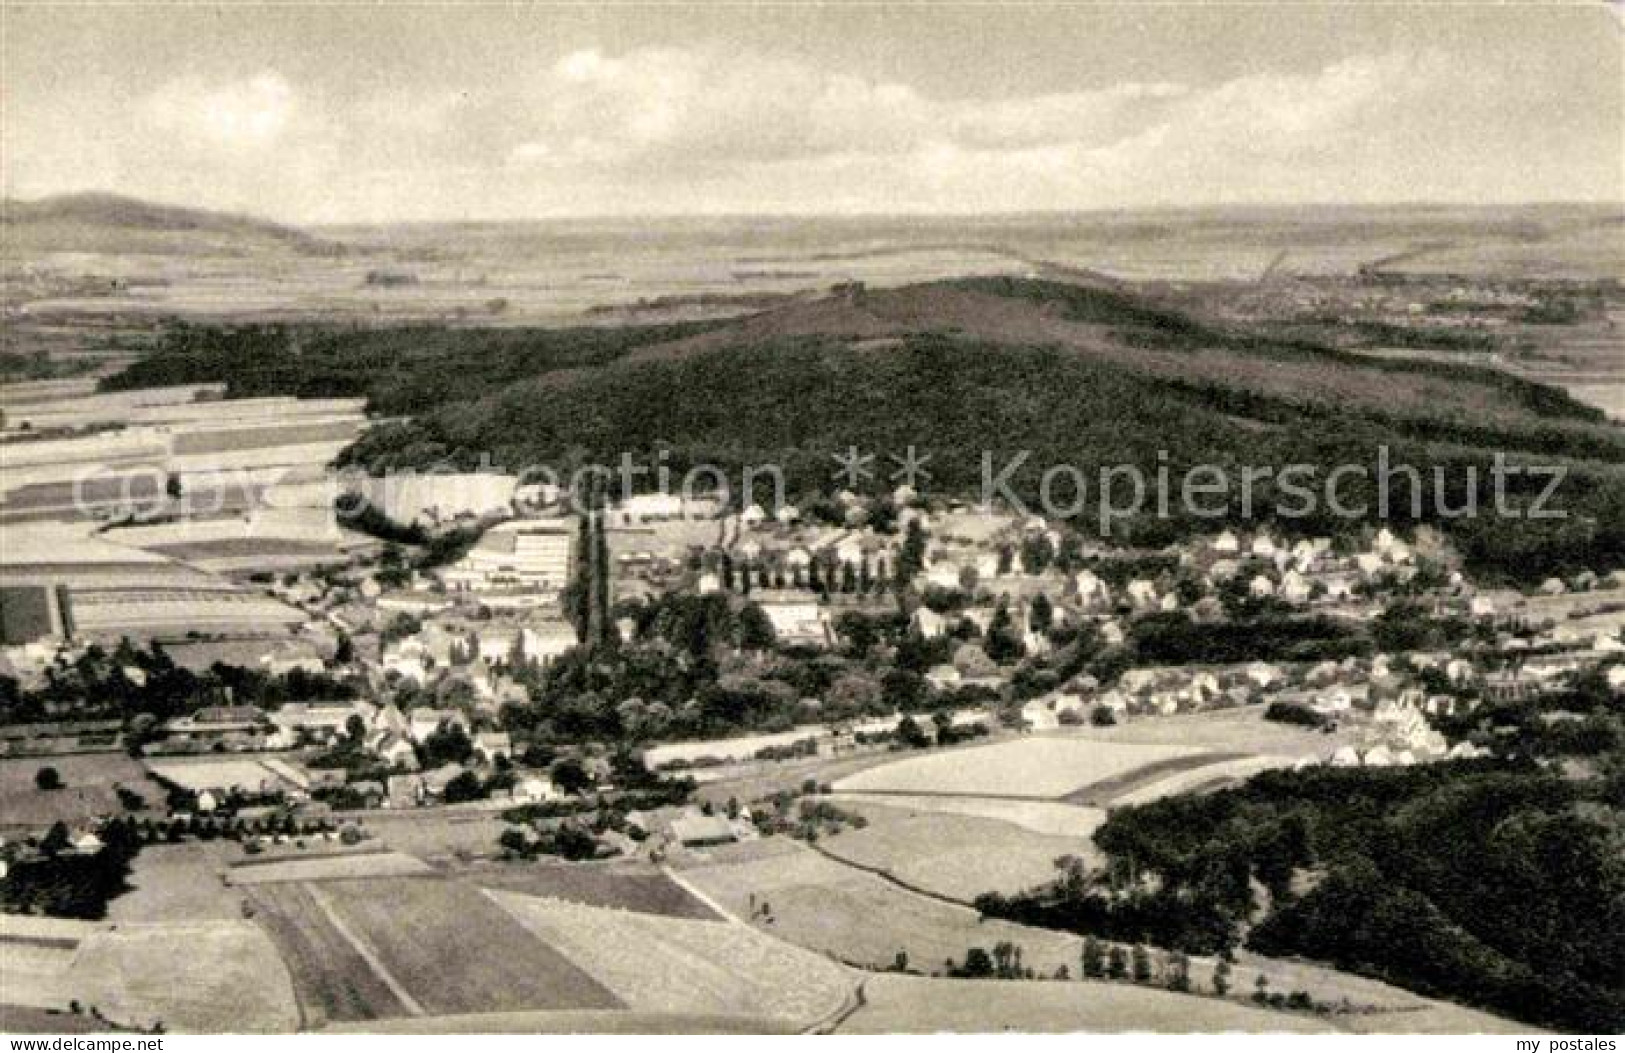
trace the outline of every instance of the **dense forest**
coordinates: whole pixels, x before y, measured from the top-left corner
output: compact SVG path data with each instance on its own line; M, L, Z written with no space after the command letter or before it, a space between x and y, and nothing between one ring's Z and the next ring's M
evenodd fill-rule
M545 466L563 475L587 463L617 464L624 452L648 465L658 453L677 479L694 464L716 465L737 482L742 466L779 465L793 500L828 490L833 451L928 451L932 492L978 495L990 473L1036 508L1047 468L1069 466L1050 480L1049 496L1081 526L1096 530L1102 501L1127 502L1127 483L1103 499L1100 470L1103 466L1136 465L1148 482L1166 470L1176 492L1168 515L1152 509L1111 522L1115 539L1149 546L1274 516L1288 533L1345 535L1378 516L1377 451L1385 446L1394 472L1387 521L1401 528L1423 521L1446 529L1479 575L1518 582L1625 565L1625 434L1598 426L1598 414L1559 391L1488 370L1429 362L1374 362L1313 345L1217 330L1129 297L1038 282L977 278L966 286L1010 298L1042 300L1042 311L1109 327L1121 345L1181 349L1201 348L1331 372L1351 371L1408 396L1386 405L1266 392L1194 359L1189 375L1143 372L1066 347L1005 344L951 332L916 332L878 349L834 335L779 335L745 339L721 323L613 329L513 330L416 329L325 331L283 327L178 329L149 357L109 382L119 388L224 378L231 394L363 395L377 414L413 416L379 425L346 451L342 460L374 472L434 466ZM1563 511L1562 519L1496 517L1492 457L1499 450L1514 464L1562 462L1568 473L1544 507ZM1195 465L1214 465L1230 477L1228 505L1215 517L1179 507L1178 481ZM1500 409L1483 417L1430 412L1416 393L1456 381L1488 394ZM1241 507L1238 479L1244 467L1312 467L1297 483L1313 492L1313 510L1285 478L1257 479L1250 509ZM1520 472L1506 478L1507 507L1526 511L1547 486L1546 476ZM1340 476L1338 494L1355 519L1332 512L1323 482L1341 464L1366 470ZM695 336L681 353L631 354ZM1462 514L1474 499L1480 514Z
M1305 957L1534 1023L1569 1030L1618 1033L1625 1025L1625 865L1619 807L1625 772L1580 784L1544 772L1527 762L1475 761L1391 769L1316 768L1263 773L1237 789L1116 809L1094 837L1110 861L1103 874L1089 875L1075 862L1051 885L1013 898L990 894L976 901L985 915L1201 953L1221 953L1242 943L1267 955Z

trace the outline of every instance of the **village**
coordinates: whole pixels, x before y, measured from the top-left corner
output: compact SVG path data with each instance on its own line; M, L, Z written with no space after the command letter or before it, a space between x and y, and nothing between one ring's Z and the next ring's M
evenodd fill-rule
M620 732L569 739L537 712L536 686L582 645L564 600L580 567L581 515L566 511L563 495L497 475L415 479L385 507L427 531L477 534L453 560L424 568L392 542L368 546L346 562L242 578L303 619L290 635L230 643L245 666L281 688L263 701L235 697L229 684L164 720L86 709L87 700L45 700L36 720L8 722L0 745L9 766L48 767L53 757L127 751L168 794L169 808L148 800L139 816L167 824L175 818L360 828L370 812L441 808L513 813L515 806L548 806L527 837L616 797L615 754L634 755L650 786L667 774L710 785L816 758L841 760L929 743L933 713L944 743L1074 731L1248 707L1320 730L1325 744L1269 763L1387 766L1487 755L1494 744L1447 738L1438 728L1481 705L1555 694L1592 669L1625 692L1625 574L1546 581L1535 594L1475 589L1436 534L1371 530L1363 544L1232 530L1153 552L1109 548L1044 519L922 498L907 486L881 499L835 494L836 516L811 522L794 507L729 509L715 499L633 495L602 514L618 640L672 649L645 613L678 596L739 612L756 637L731 646L736 678L767 660L836 666L824 697L796 697L780 675L772 713L730 729L681 719L700 702L607 698ZM21 693L35 692L77 663L111 662L133 698L148 675L133 656L147 645L81 628L8 641L2 660ZM636 829L659 847L755 834L738 818L721 832L676 792L657 816L635 815ZM1258 617L1317 630L1285 645L1229 640L1225 624ZM5 854L18 859L51 832L8 815ZM121 813L82 809L68 825L76 844L93 844L98 826ZM601 825L592 855L648 852L613 828ZM1083 640L1100 662L1056 661Z

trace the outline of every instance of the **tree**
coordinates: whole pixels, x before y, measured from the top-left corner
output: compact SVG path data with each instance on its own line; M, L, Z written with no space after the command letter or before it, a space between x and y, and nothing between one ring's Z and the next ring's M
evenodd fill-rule
M1215 966L1212 981L1214 995L1221 997L1227 995L1230 989L1231 966L1227 960L1221 958Z
M459 803L483 799L486 791L479 778L473 771L466 770L449 780L443 792L443 799L447 804Z
M1150 957L1146 947L1136 942L1132 948L1131 956L1132 962L1132 979L1137 983L1144 983L1149 982L1152 976L1152 970Z
M1097 705L1091 710L1090 721L1094 726L1101 727L1113 726L1117 723L1116 716L1110 708L1104 705Z
M437 767L447 763L464 763L472 756L473 745L467 733L459 723L446 720L425 738L420 748L425 767Z
M1116 980L1124 979L1128 972L1127 959L1121 947L1113 945L1110 949L1107 962L1107 974L1109 978Z
M736 642L740 649L758 651L771 649L776 641L776 634L771 621L761 607L755 603L747 603L738 613L736 624Z
M1045 594L1040 593L1032 601L1029 608L1029 626L1034 633L1047 634L1054 624L1054 606Z
M904 716L897 726L895 732L897 740L905 746L911 748L924 748L931 745L931 741L919 724L912 716Z
M1167 985L1169 989L1178 992L1187 992L1191 990L1189 957L1182 951L1176 951L1170 956L1167 974Z
M926 550L926 540L925 533L918 519L914 519L909 522L898 557L896 569L896 577L899 588L906 587L920 571L923 567Z
M987 951L981 948L971 948L967 953L961 975L970 978L986 978L995 975L995 966L992 958Z
M1082 957L1081 961L1082 975L1087 978L1097 979L1105 976L1105 953L1102 944L1094 936L1085 936L1082 949Z
M499 846L509 855L519 857L527 857L531 848L524 831L514 827L510 827L503 830L498 839Z
M579 759L568 757L555 762L550 772L551 781L565 794L579 794L591 788L593 784L593 779Z
M1024 651L1022 643L1015 631L1013 621L1007 601L1001 599L997 606L990 622L986 637L986 652L993 661L1002 664L1013 661L1021 657Z
M64 785L59 772L55 767L45 766L37 770L34 777L36 787L42 791L51 791L60 790Z
M65 824L59 820L51 826L40 844L40 851L47 856L54 856L67 849L71 842L69 833Z

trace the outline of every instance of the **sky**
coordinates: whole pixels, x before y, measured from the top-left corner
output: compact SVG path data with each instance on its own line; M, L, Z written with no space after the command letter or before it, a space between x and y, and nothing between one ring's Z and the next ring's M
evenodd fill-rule
M0 6L0 183L11 198L95 189L306 223L700 214L973 213L1234 204L1581 201L1625 202L1625 36L1618 11L1602 5L1367 2L995 4L830 3L280 4L5 4Z

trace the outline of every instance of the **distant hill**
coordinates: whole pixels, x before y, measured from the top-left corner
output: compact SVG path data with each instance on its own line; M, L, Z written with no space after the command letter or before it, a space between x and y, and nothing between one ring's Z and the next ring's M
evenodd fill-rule
M1148 475L1159 467L1314 464L1323 480L1336 465L1371 464L1380 446L1420 472L1424 520L1448 529L1477 567L1495 576L1519 577L1625 566L1625 434L1559 390L1488 369L1434 362L1379 360L1214 322L1115 288L1031 279L967 278L881 290L848 287L735 320L678 326L533 330L408 328L344 332L316 327L184 328L171 332L164 348L106 383L116 388L225 380L231 394L365 395L376 412L412 419L368 431L342 458L375 471L453 464L537 465L617 464L624 452L642 460L664 450L671 469L707 462L736 474L743 465L782 465L790 493L806 507L829 489L832 454L846 450L931 452L932 492L976 495L985 455L1030 451L1030 463L1009 478L1015 492L1036 498L1044 466L1136 464ZM1489 508L1490 458L1498 450L1520 461L1566 461L1570 519L1554 523L1450 519L1435 512L1436 487L1459 509L1465 485ZM1215 529L1216 519L1147 517L1130 524L1126 537L1149 545ZM1324 513L1285 525L1293 532L1343 533L1357 526ZM1376 509L1368 479L1345 491L1346 502ZM1520 475L1515 499L1541 481Z
M32 253L61 252L180 255L248 255L266 253L330 256L348 252L345 245L316 237L298 229L252 216L156 203L114 194L78 193L28 201L9 199L0 204L0 230L4 231L7 255L14 258Z

